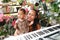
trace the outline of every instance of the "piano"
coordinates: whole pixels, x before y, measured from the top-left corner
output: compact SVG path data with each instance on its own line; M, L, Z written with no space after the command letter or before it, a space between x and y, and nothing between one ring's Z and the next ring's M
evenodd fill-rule
M6 40L44 40L44 38L46 38L50 36L60 32L60 24L55 24L57 25L52 26L42 29L31 32L20 35L19 35L15 37L16 36L11 36L7 38L3 39ZM52 37L51 39L53 39ZM55 39L54 38L54 40L55 40Z

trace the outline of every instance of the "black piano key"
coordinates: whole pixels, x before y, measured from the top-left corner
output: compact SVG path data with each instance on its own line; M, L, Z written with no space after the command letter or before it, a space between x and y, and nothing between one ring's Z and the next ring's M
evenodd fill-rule
M29 35L27 36L30 40L31 39Z
M36 33L40 35L40 36L44 34L46 34L41 31Z
M49 33L49 31L47 30L42 30L44 31L42 32Z
M38 37L38 35L34 33L33 36Z
M34 35L36 35L38 38L38 36L35 32Z
M57 27L53 27L53 29L57 30L58 28Z
M58 26L56 27L60 29L60 26Z
M26 36L30 39L32 39L32 36L28 35Z
M33 37L36 37L36 35L32 34Z
M53 31L55 30L51 28L48 28L50 29L46 29L52 32Z
M24 36L25 39L28 40L27 37Z
M28 35L30 38L30 39L34 38L32 36Z
M31 38L27 35L25 36L29 39Z

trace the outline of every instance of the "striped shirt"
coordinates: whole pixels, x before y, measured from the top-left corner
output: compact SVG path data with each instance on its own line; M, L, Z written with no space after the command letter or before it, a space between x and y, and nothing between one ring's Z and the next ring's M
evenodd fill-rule
M27 20L16 19L18 20L16 21L18 30L17 29L18 33L19 34L23 34L29 32L29 29Z

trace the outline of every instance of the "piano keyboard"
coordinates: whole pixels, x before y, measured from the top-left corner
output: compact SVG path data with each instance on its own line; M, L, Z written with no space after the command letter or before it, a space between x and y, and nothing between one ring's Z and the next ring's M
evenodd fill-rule
M13 36L12 38L14 37L15 40L38 40L36 39L43 40L40 38L43 38L47 36L57 32L60 31L60 25L59 24L46 28L42 29L31 32L21 35L19 35L15 37ZM3 40L7 40L7 38L6 38ZM8 38L9 39L11 38ZM11 39L12 40L14 39Z

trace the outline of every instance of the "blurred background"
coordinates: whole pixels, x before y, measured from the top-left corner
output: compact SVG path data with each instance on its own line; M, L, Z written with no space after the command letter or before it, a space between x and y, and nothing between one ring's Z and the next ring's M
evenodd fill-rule
M21 8L28 9L29 11L31 6L32 7L40 12L38 12L39 14L39 21L40 19L39 23L40 23L42 27L48 27L56 24L60 24L60 0L0 0L0 36L4 38L6 36L13 35L14 31L15 31L14 26L15 22L17 18L17 12L19 8ZM27 12L28 14L28 11L26 10ZM12 30L13 30L13 31L12 32Z

